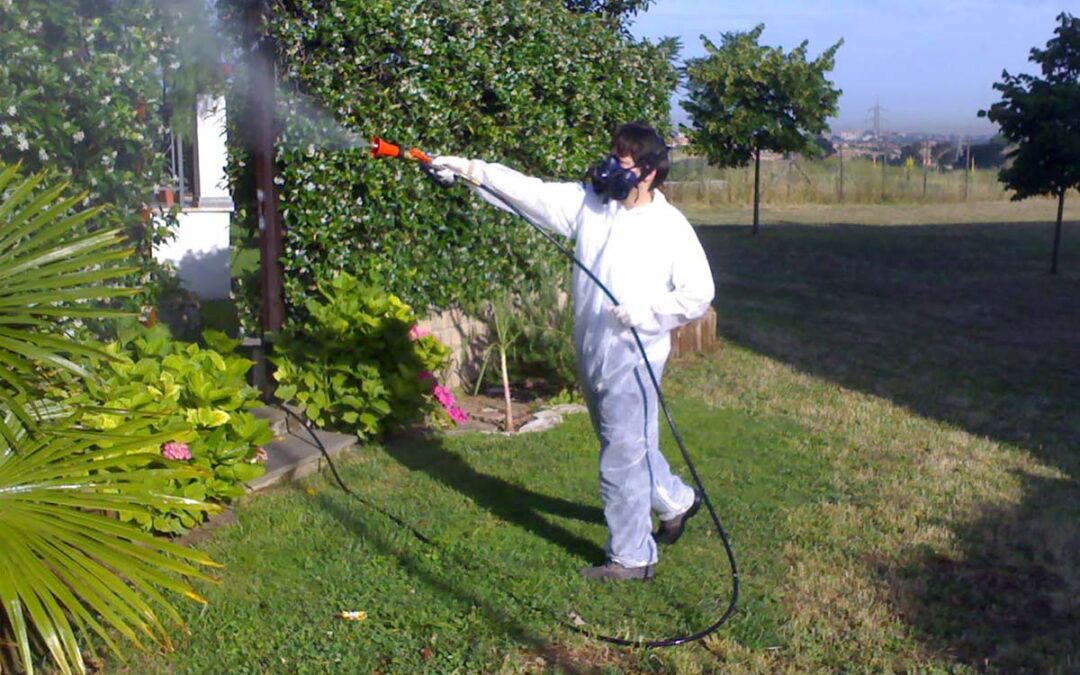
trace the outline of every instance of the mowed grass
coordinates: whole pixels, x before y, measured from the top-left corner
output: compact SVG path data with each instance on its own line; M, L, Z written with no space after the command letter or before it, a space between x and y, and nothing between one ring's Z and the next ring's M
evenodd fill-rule
M226 566L220 585L203 588L211 604L185 607L191 635L177 640L175 653L157 658L136 657L131 672L221 673L290 672L513 672L552 669L595 672L695 670L715 658L700 647L654 653L610 648L574 633L569 627L579 618L587 629L625 637L664 637L703 629L723 613L731 590L730 571L720 543L703 516L695 520L679 545L663 551L659 577L652 583L598 585L579 578L579 568L601 562L606 531L598 498L596 445L586 416L577 415L552 432L512 438L471 434L367 447L343 463L343 477L369 504L353 499L324 478L257 496L237 510L238 520L201 545ZM787 571L782 554L790 510L837 497L819 447L823 441L794 421L733 410L718 411L698 400L684 398L673 403L683 431L737 547L743 578L741 612L726 631L727 639L757 653L783 648L786 614L777 591ZM378 510L389 510L435 543L428 544ZM365 621L346 621L336 615L342 611L366 611Z
M237 510L238 521L200 545L226 565L220 585L204 588L211 605L184 607L192 634L177 637L175 653L132 661L129 672L1006 672L1075 672L1080 669L1080 360L1080 226L1067 224L1060 277L1047 276L1051 226L1039 214L1007 220L1025 209L1046 209L1039 205L995 205L1010 214L991 218L980 206L967 224L958 212L911 213L913 225L896 225L898 212L867 207L848 218L823 218L812 206L790 220L847 225L765 225L756 238L728 212L693 214L716 273L723 350L673 365L665 382L676 418L735 545L744 582L739 614L718 635L696 645L649 652L610 647L575 634L568 625L576 615L590 628L623 635L659 636L703 626L722 611L729 591L728 570L717 537L699 516L678 546L663 550L658 580L651 584L596 586L578 580L577 569L599 561L605 535L597 495L596 448L587 419L578 415L554 431L517 438L465 435L368 447L348 460L344 479L374 505L390 510L436 542L428 545L372 507L345 496L325 479L255 496ZM341 610L365 610L366 621L349 622L335 616ZM677 468L682 464L668 438L667 454Z
M982 206L970 214L981 222L963 223L955 211L909 212L913 225L886 227L902 212L889 206L859 210L867 224L816 225L766 224L756 238L744 226L699 228L717 277L720 330L733 350L676 372L671 390L703 393L714 406L786 416L835 441L824 447L843 498L817 514L804 510L792 514L791 569L784 592L792 668L944 669L965 668L1003 672L1077 672L1080 666L1080 483L1080 228L1074 219L1065 226L1060 276L1048 276L1052 223L1038 222L1037 213L1053 219L1053 204L1038 202L1003 207L996 219ZM854 218L822 219L820 208L788 213L792 221L853 223ZM696 222L721 225L731 220L719 213L698 215Z

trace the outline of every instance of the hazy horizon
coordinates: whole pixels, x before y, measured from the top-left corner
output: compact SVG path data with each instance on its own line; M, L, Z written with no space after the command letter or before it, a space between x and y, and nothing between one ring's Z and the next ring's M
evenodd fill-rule
M766 26L760 42L790 50L806 38L811 59L843 37L830 79L842 90L838 117L831 120L832 132L865 130L872 127L870 109L880 100L883 131L991 135L997 128L975 114L1000 99L992 87L1005 68L1011 73L1034 71L1028 59L1030 48L1043 45L1053 37L1056 16L1063 11L1080 15L1080 2L1055 4L1041 0L910 0L899 4L853 0L764 0L746 1L657 0L653 7L639 15L629 30L637 37L656 40L666 36L680 37L683 44L680 60L704 55L700 34L719 44L723 32L748 30L762 22ZM680 90L672 100L672 119L677 123L687 123L686 114L677 103L684 93Z

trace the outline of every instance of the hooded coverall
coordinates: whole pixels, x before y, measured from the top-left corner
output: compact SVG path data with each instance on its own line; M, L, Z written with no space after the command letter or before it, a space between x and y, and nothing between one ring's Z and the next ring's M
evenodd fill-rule
M702 316L708 309L715 293L712 274L701 244L687 219L656 189L649 204L629 209L614 200L606 202L589 187L578 183L548 183L500 165L473 160L472 177L494 190L544 229L575 240L575 255L622 303L648 306L647 318L636 327L656 376L660 378L670 350L669 331ZM596 284L575 266L572 281L575 322L574 340L580 380L593 425L600 442L600 489L609 536L605 547L609 560L631 568L657 563L657 547L652 535L651 511L666 521L687 511L694 501L694 491L673 474L659 448L657 397L632 334L611 314L612 303ZM506 210L506 205L483 191L477 192L489 202Z

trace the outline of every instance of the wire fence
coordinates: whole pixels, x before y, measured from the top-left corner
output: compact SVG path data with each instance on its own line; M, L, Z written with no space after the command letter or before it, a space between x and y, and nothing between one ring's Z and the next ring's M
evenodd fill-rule
M888 165L863 159L845 160L842 165L836 157L818 161L788 160L763 161L761 165L761 201L768 204L909 203L948 203L968 201L1005 201L1012 195L998 180L996 169L976 169L971 171ZM746 167L722 169L709 166L698 157L676 161L663 190L674 201L684 204L720 205L749 205L753 202L754 168L752 164Z

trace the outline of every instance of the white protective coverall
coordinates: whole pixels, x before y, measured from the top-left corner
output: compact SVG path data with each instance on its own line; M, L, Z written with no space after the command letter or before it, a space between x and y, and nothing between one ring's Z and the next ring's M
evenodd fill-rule
M499 193L541 227L574 240L576 257L623 303L648 306L652 316L636 327L659 381L670 350L669 331L704 315L715 292L710 267L696 234L684 216L655 189L651 203L630 209L613 200L606 203L591 188L580 183L548 183L500 165L473 160L471 176ZM605 517L610 533L606 548L609 559L628 568L657 563L657 547L652 535L651 510L665 521L686 511L693 504L694 491L673 474L659 449L657 396L632 335L611 313L612 301L575 265L572 280L575 321L575 344L580 379L593 424L600 441L600 485ZM489 202L505 210L506 206L482 190L476 191Z

